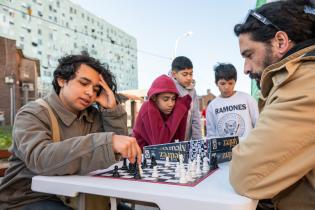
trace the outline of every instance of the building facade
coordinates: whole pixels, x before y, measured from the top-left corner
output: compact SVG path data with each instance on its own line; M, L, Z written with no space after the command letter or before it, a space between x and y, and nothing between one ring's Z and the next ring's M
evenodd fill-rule
M80 53L82 51L86 51L92 56L99 59L103 62L109 64L110 69L116 77L118 86L118 90L134 89L138 89L137 50L137 44L136 39L125 32L102 19L88 12L78 5L73 3L69 0L2 0L0 3L0 36L8 38L16 41L16 46L22 50L25 56L39 59L41 76L39 83L39 91L44 95L51 90L51 84L53 73L58 63L58 59L64 55Z
M40 75L39 68L40 65L39 60L30 58L25 56L21 50L16 48L16 41L5 38L0 37L0 113L1 115L0 124L13 124L16 112L21 106L25 104L29 101L38 98L38 89L37 82Z

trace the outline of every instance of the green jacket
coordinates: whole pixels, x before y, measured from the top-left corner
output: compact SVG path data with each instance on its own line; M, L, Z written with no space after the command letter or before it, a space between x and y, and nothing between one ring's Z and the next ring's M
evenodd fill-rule
M112 149L112 138L113 132L120 134L127 134L127 122L126 113L120 104L114 110L106 110L101 113L92 106L82 112L79 117L65 109L55 91L47 97L45 99L51 107L59 123L61 141L56 143L52 142L52 135L49 115L46 109L35 102L31 102L22 107L16 115L15 123L13 129L13 144L9 151L13 154L9 160L10 166L5 175L0 186L0 209L19 209L18 207L28 203L53 197L54 195L40 193L31 191L31 181L33 176L38 175L45 175L52 176L78 174L86 174L97 169L106 168L115 163L115 155Z
M279 62L270 66L263 72L261 84L261 90L262 96L259 101L259 105L261 112L256 126L250 133L247 138L234 148L232 154L232 159L230 167L230 180L232 185L237 192L248 197L255 199L272 199L277 209L294 210L306 210L315 209L315 45L311 45L290 55Z

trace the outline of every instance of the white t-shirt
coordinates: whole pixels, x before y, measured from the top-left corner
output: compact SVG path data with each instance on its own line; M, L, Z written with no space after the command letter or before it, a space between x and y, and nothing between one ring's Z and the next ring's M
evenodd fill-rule
M210 103L207 108L206 116L207 138L219 137L230 136L238 136L242 138L246 137L251 129L254 128L259 115L258 106L257 101L251 96L243 92L236 91L232 96L227 98L217 97L212 101Z

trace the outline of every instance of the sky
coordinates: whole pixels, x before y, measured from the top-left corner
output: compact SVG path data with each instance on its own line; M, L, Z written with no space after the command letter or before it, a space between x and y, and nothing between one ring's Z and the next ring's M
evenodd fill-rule
M232 63L238 71L238 79L236 85L236 90L242 91L250 93L250 79L243 72L243 60L239 52L238 38L234 34L233 29L235 24L242 22L246 15L248 10L255 7L256 0L232 0L228 1L200 0L158 0L154 1L142 0L70 0L80 5L90 12L124 31L137 39L138 57L138 89L148 89L155 78L162 74L167 74L170 69L176 41L179 37L176 56L184 56L188 57L192 60L194 68L194 78L196 82L197 95L205 95L208 89L217 96L219 93L214 81L214 74L213 67L218 63ZM192 31L192 36L182 36L187 32Z

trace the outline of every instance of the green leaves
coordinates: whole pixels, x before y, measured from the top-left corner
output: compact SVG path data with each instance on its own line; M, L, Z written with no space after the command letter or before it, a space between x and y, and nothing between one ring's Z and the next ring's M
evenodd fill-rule
M0 127L0 149L6 149L4 150L8 149L12 142L12 127L5 126L1 126L3 127Z

